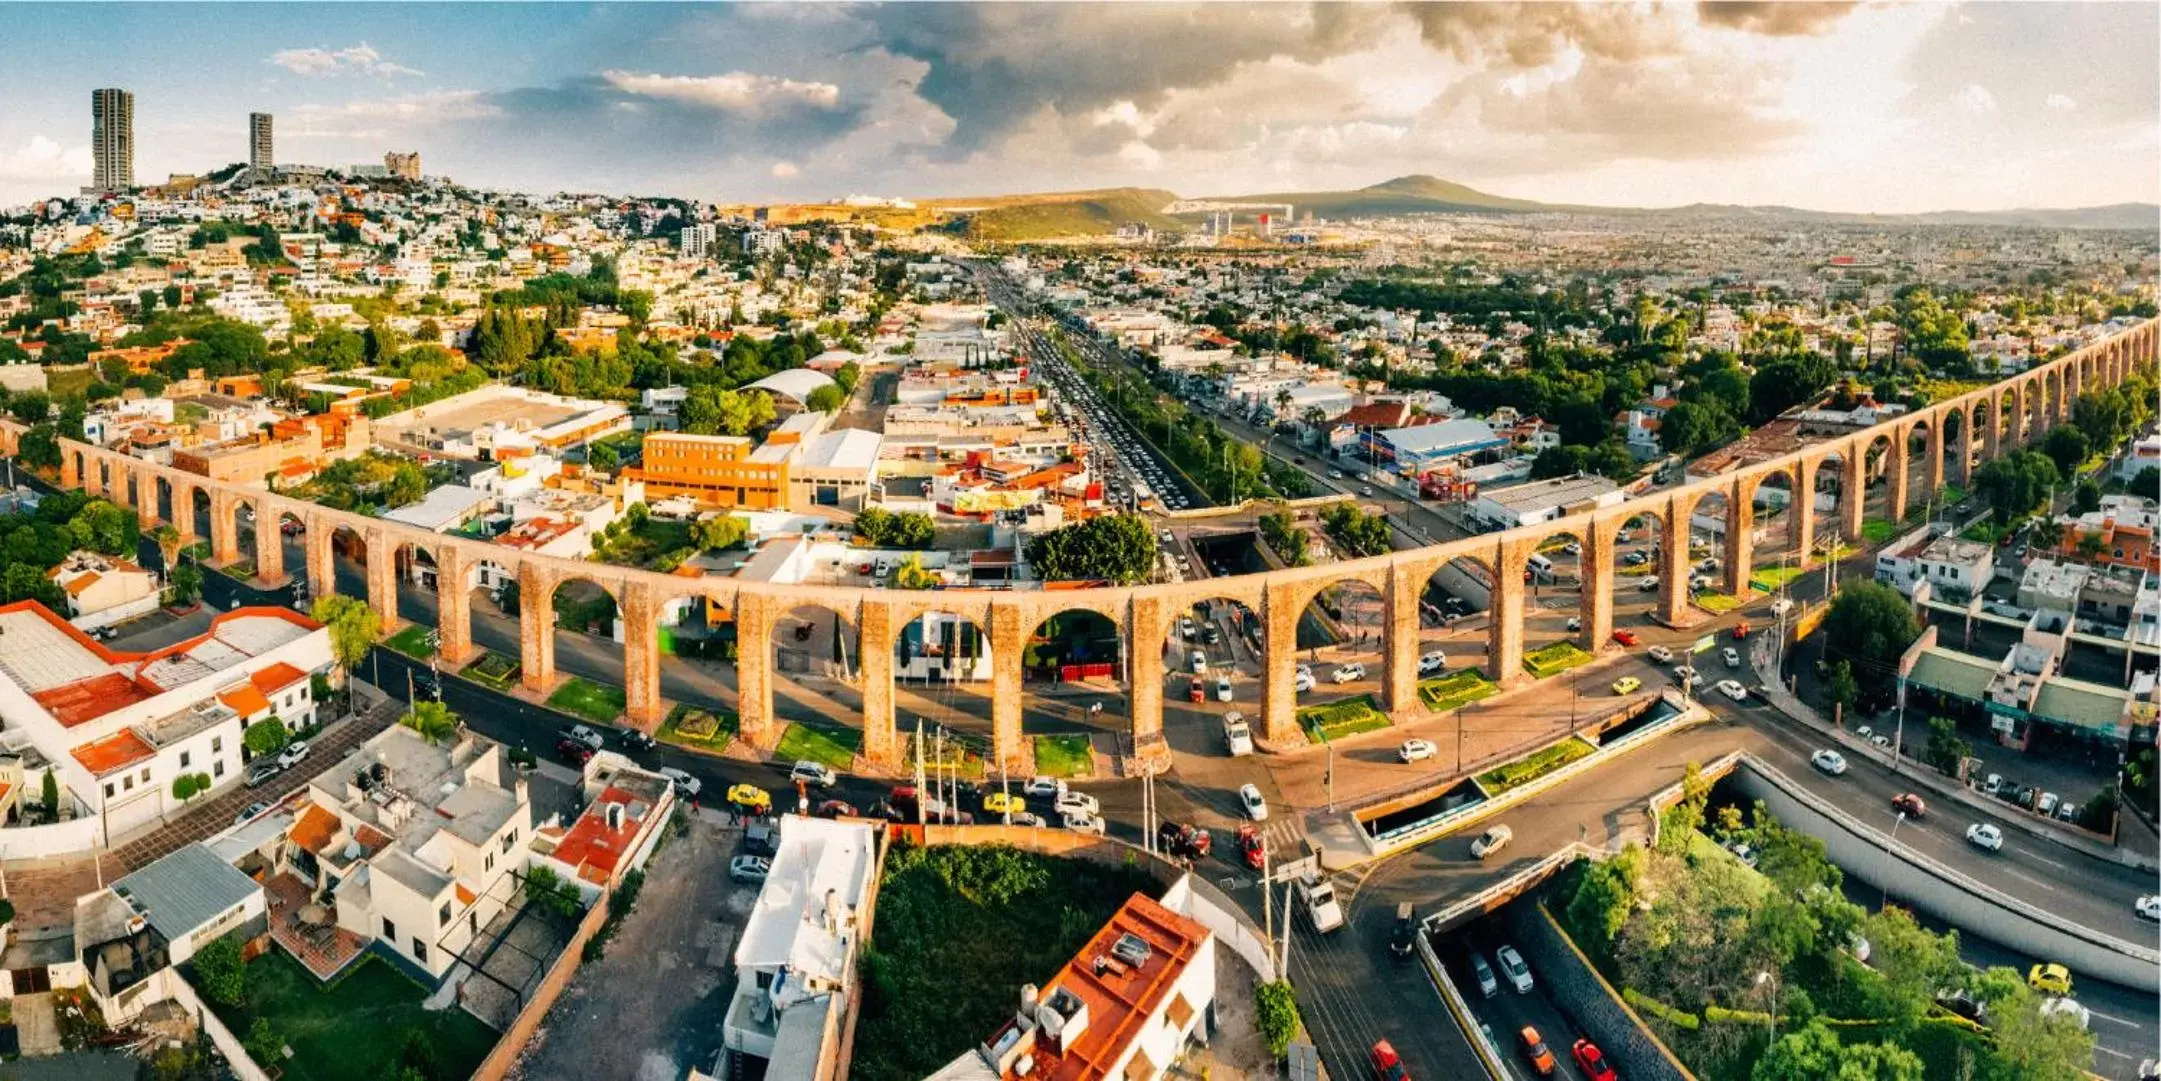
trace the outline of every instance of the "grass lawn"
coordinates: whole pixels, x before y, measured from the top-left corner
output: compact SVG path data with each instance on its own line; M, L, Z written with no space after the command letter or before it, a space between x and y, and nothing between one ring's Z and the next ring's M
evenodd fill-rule
M678 704L670 713L657 732L656 737L659 741L694 749L718 753L726 750L738 733L739 718L733 713L715 713Z
M1524 655L1522 662L1524 669L1539 679L1547 678L1591 661L1593 656L1570 642L1558 642Z
M1873 545L1885 543L1896 536L1902 524L1874 519L1863 522L1862 534L1864 541Z
M690 523L672 519L649 518L641 525L632 529L627 524L594 553L596 561L618 565L644 568L651 567L661 556L692 547Z
M285 1077L302 1081L375 1081L392 1075L409 1032L418 1031L432 1043L444 1077L468 1077L492 1049L498 1034L463 1010L427 1011L421 1005L426 992L420 985L380 958L366 956L328 987L322 987L285 953L275 949L247 965L248 1001L246 1008L219 1008L220 1015L243 1040L257 1017L265 1018L294 1054L280 1064Z
M1731 611L1744 603L1743 598L1728 594L1712 592L1697 593L1694 599L1696 606L1710 613L1719 614Z
M434 632L432 628L414 624L406 627L387 639L385 644L394 650L416 659L425 660L433 656L436 651L428 639Z
M1636 565L1621 565L1616 572L1621 576L1628 577L1643 577L1656 573L1658 564L1654 561Z
M610 723L624 711L627 700L623 689L591 682L580 677L572 677L548 698L547 703L551 707L572 713L598 723Z
M519 675L521 666L519 661L501 654L489 652L484 654L465 668L464 675L497 690L507 690Z
M1456 709L1498 693L1498 687L1476 669L1463 669L1438 678L1421 681L1418 685L1418 693L1422 702L1430 711L1441 712Z
M1060 778L1076 778L1091 775L1093 767L1090 739L1084 735L1041 735L1034 738L1036 770L1038 774Z
M864 1000L855 1035L854 1081L916 1081L976 1046L1013 1014L1020 984L1041 982L1061 969L1133 892L1159 896L1161 889L1139 868L1027 853L1007 846L943 846L929 849L898 842L887 852L872 933L862 950Z
M1479 775L1477 779L1490 795L1496 795L1532 781L1576 760L1592 754L1596 748L1579 738L1571 737L1525 757L1502 765Z
M1328 742L1364 732L1386 728L1389 723L1387 716L1378 707L1373 697L1369 693L1329 704L1299 708L1296 713L1297 721L1307 732L1311 741L1317 743Z
M1803 576L1806 572L1796 566L1765 565L1757 568L1751 576L1750 583L1757 590L1768 593L1777 591L1785 585Z
M935 738L926 734L922 742L921 759L926 770L939 766L964 779L981 780L987 775L987 767L980 748L963 743L949 736L942 744ZM918 760L915 734L910 730L905 737L903 762L911 766Z
M855 729L815 727L799 723L790 723L783 732L775 751L776 757L787 762L806 760L818 762L842 771L850 769L861 743L861 732Z

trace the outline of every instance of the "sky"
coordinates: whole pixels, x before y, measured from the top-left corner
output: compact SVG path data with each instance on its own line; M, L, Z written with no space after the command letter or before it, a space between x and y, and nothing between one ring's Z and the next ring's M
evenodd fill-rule
M2161 202L2161 7L2150 3L1730 3L1686 4L653 4L0 5L0 206L73 191L90 180L90 91L115 85L135 92L138 183L245 160L248 112L274 113L278 160L332 166L379 161L386 150L420 150L426 171L485 188L674 196L724 202L819 201L857 193L920 198L1138 185L1194 196L1357 187L1419 172L1526 199L1623 206L1744 203L1883 213Z

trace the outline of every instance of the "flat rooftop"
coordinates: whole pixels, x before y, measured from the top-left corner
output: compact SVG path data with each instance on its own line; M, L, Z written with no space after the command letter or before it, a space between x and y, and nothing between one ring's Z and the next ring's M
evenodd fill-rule
M1534 512L1588 501L1617 491L1619 487L1607 478L1585 475L1555 477L1502 488L1481 490L1478 497L1518 513Z
M72 727L238 665L311 634L320 625L293 611L272 607L243 608L215 616L208 632L149 653L115 652L92 639L35 601L25 601L0 608L0 674L31 694L61 725Z

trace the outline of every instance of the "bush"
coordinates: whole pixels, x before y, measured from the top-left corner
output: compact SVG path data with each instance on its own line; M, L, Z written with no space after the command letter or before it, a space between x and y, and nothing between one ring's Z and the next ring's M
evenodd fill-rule
M581 894L576 884L564 880L553 870L544 866L535 866L528 871L524 884L524 893L529 904L564 918L574 918L583 906Z
M243 1043L250 1058L259 1065L275 1065L284 1061L284 1041L273 1029L266 1018L257 1017Z
M2081 807L2077 821L2081 828L2098 833L2108 833L2113 829L2120 799L2114 783L2105 786Z
M1287 1054L1287 1049L1299 1031L1299 1019L1294 996L1289 982L1281 979L1258 985L1255 990L1256 1020L1268 1044L1272 1057L1279 1060Z
M193 955L195 982L207 998L216 1003L229 1006L241 1006L246 1000L246 970L240 943L229 934L207 943Z
M1639 1013L1655 1017L1679 1029L1694 1031L1700 1027L1701 1021L1697 1016L1669 1005L1629 987L1623 989L1622 996L1625 1002Z
M283 722L274 716L249 726L243 733L243 747L253 756L258 758L279 753L287 746L291 737Z

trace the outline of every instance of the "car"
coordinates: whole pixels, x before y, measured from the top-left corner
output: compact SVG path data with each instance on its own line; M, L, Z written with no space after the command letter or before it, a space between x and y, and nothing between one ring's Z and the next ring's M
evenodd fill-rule
M1475 858L1482 859L1500 850L1512 840L1512 831L1509 826L1497 824L1488 828L1470 844L1470 854Z
M287 745L279 754L277 760L281 768L288 770L292 769L308 757L312 748L306 740L297 740Z
M604 745L604 740L600 733L585 725L575 725L562 732L563 737L583 744L595 751L603 749Z
M1328 477L1332 480L1340 480L1344 479L1344 474L1339 470L1328 470Z
M1643 685L1640 678L1632 676L1626 676L1613 682L1610 687L1616 695L1627 695L1635 692Z
M1739 652L1731 647L1725 647L1720 654L1725 665L1730 669L1738 669L1741 665L1741 658Z
M702 781L683 770L675 767L662 767L654 771L669 780L679 796L696 799L702 789Z
M1571 1056L1579 1069L1589 1081L1616 1081L1617 1075L1596 1045L1586 1038L1579 1038L1571 1045Z
M1221 643L1222 637L1220 628L1212 622L1203 625L1201 632L1201 639L1204 644L1215 645Z
M1685 686L1693 683L1698 680L1700 675L1693 666L1684 664L1675 667L1672 672L1673 677Z
M1437 755L1437 746L1429 740L1415 738L1406 741L1399 746L1398 754L1399 762L1412 763L1433 758Z
M2140 895L2135 902L2134 909L2136 915L2145 919L2161 921L2161 895Z
M1572 633L1580 632L1582 629L1582 620L1580 616L1570 616L1566 622L1566 630Z
M1170 856L1191 860L1203 859L1212 851L1212 835L1205 827L1165 820L1157 828L1157 848Z
M1061 813L1079 813L1091 815L1100 815L1101 809L1100 802L1095 796L1075 791L1067 791L1060 794L1054 802L1054 808Z
M1197 649L1191 651L1189 657L1189 669L1193 675L1205 675L1207 670L1207 660L1204 652Z
M1383 1040L1376 1043L1371 1050L1370 1057L1376 1081L1410 1081L1409 1075L1389 1041Z
M2059 963L2047 962L2032 964L2028 976L2029 987L2041 993L2067 997L2071 994L2072 978L2067 968Z
M657 744L655 738L650 734L640 729L634 728L619 729L618 735L623 745L633 750L652 750ZM433 696L439 698L439 693Z
M1782 597L1773 602L1770 610L1774 616L1783 616L1791 612L1795 606L1795 602L1790 598Z
M1311 672L1303 669L1295 674L1293 682L1295 693L1303 693L1313 690L1316 685L1316 681Z
M1027 809L1026 800L1021 796L1005 792L994 792L985 796L982 806L984 811L989 814L1018 814L1025 813Z
M1631 566L1640 566L1649 562L1649 557L1642 551L1630 551L1623 558L1623 564Z
M736 882L752 884L763 883L770 872L770 860L759 856L746 854L733 857L729 864L729 877Z
M1332 681L1338 685L1366 678L1366 667L1361 663L1354 662L1337 667L1332 673Z
M1907 792L1893 797L1890 803L1895 812L1916 819L1926 817L1926 802L1915 793Z
M1327 933L1340 929L1344 924L1344 914L1335 894L1331 880L1309 870L1297 880L1296 887L1305 910L1316 932Z
M1060 810L1060 823L1062 828L1075 832L1101 836L1107 831L1103 819L1098 815L1081 811ZM1015 816L1014 825L1024 824L1021 819L1037 817L1032 815Z
M1639 582L1638 589L1642 592L1653 592L1659 589L1660 582L1657 576L1653 575L1643 577Z
M1414 950L1418 931L1414 903L1406 901L1398 903L1391 927L1388 943L1390 953L1399 960L1408 959Z
M1734 857L1750 868L1756 868L1760 862L1760 853L1746 842L1736 840L1724 842L1721 846L1731 853Z
M834 786L838 779L837 773L831 766L810 760L797 760L791 767L789 776L791 782L818 788L826 788Z
M1475 952L1469 953L1469 964L1478 987L1483 997L1491 998L1498 992L1498 982L1492 967L1481 954Z
M237 826L242 825L265 812L270 808L271 804L261 801L257 801L249 804L236 815L233 825Z
M1224 735L1229 755L1233 757L1240 757L1253 754L1254 746L1249 725L1240 711L1232 711L1225 714L1223 719Z
M730 787L726 793L726 801L731 805L747 812L761 814L769 812L772 806L772 795L765 790L749 783L739 783Z
M1511 945L1503 945L1496 953L1497 966L1500 971L1518 993L1527 993L1532 990L1534 983L1531 970L1518 951Z
M2080 806L2066 799L2057 806L2054 817L2059 821L2070 823L2076 823L2080 817Z
M1838 776L1847 772L1848 764L1841 753L1829 749L1819 749L1811 757L1812 765L1829 775Z
M1204 703L1207 699L1207 690L1204 681L1197 677L1189 679L1188 692L1188 698L1191 703Z
M1720 680L1716 685L1716 689L1730 699L1737 702L1746 700L1748 696L1748 690L1739 681L1731 679Z
M1533 1069L1541 1076L1552 1076L1556 1070L1557 1062L1536 1028L1532 1026L1525 1026L1520 1030L1519 1037L1523 1053Z
M1997 796L2002 790L2005 784L2005 779L1999 773L1989 773L1982 787L1984 794L1991 796Z
M1181 618L1178 625L1179 634L1184 639L1190 641L1194 639L1198 632L1197 626L1191 618Z
M1265 799L1256 785L1248 783L1238 789L1238 799L1246 815L1254 821L1265 821L1268 817L1268 809Z
M258 758L250 763L245 774L245 785L250 788L257 787L267 782L283 771L284 767L274 758Z
M858 810L854 805L844 800L836 799L828 799L817 804L813 811L816 816L825 818L860 817Z
M2001 850L2004 840L2001 830L1996 825L1985 823L1972 823L1965 833L1966 840L1977 847L1994 852Z
M1582 553L1582 546L1576 542L1569 542L1563 546L1561 550L1566 554L1572 556L1580 556Z
M554 750L557 756L569 764L581 768L590 760L594 753L592 748L580 742L566 738L561 738L556 742Z
M1647 650L1647 655L1655 662L1661 664L1671 664L1675 656L1671 649L1662 645L1654 645Z
M1258 829L1253 823L1240 824L1237 838L1238 846L1242 859L1251 870L1262 870L1266 863L1266 856L1264 842Z
M1639 644L1639 639L1633 632L1626 630L1617 630L1612 633L1612 641L1624 647L1633 648Z
M1421 675L1430 675L1441 672L1446 666L1447 660L1444 651L1434 650L1424 654L1419 658L1417 671Z
M2034 808L2036 813L2045 816L2052 816L2060 802L2059 796L2051 792L2044 792L2039 798Z
M2047 998L2038 1008L2038 1013L2044 1016L2066 1016L2082 1030L2090 1029L2091 1011L2074 999L2067 997Z
M1228 674L1218 676L1215 688L1215 698L1221 702L1230 702L1234 700L1234 691L1232 682Z

